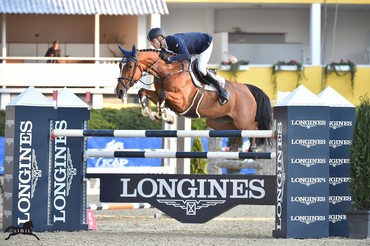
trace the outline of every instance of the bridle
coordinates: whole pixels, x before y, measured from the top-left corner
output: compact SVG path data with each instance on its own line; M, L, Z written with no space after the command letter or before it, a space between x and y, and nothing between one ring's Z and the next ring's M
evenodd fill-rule
M134 78L136 71L136 69L139 68L140 72L143 73L142 67L141 66L138 62L137 58L135 57L130 57L129 59L125 59L125 56L121 61L120 65L121 64L127 63L125 62L128 61L134 62L135 65L134 66L133 72L131 78L127 77L122 77L122 76L117 78L118 83L119 83L123 86L126 91L134 85L135 81L134 82ZM122 81L128 80L129 81L128 86ZM124 66L122 66L120 70L120 75L122 75L122 71Z
M135 63L133 71L131 78L127 77L122 77L122 76L117 78L118 83L119 83L123 86L125 90L127 90L133 86L135 82L134 80L134 76L136 72L136 70L138 67L141 73L145 72L150 73L150 71L153 71L154 66L159 62L160 58L160 57L151 65L147 69L143 70L136 57L130 57L127 61L130 61ZM121 60L121 64L127 63L126 62L126 58L125 57ZM130 81L129 82L128 85L122 82L126 80ZM122 74L123 65L120 72L121 76ZM152 75L155 77L159 78L158 76Z
M117 79L119 84L120 83L126 91L134 85L136 81L134 81L134 76L136 72L136 70L138 67L141 73L146 72L157 78L160 81L165 79L175 74L180 73L185 71L189 71L184 68L184 62L182 62L182 68L178 71L170 73L161 78L156 75L155 74L154 68L160 60L160 56L158 56L158 59L146 69L144 71L142 68L137 59L137 57L128 57L130 58L123 57L121 61L121 64L123 64L127 62L127 61L134 62L134 67L133 72L131 77L118 77ZM129 81L128 85L123 83L125 80ZM122 74L123 65L120 72L121 76ZM143 82L142 82L142 83L146 84Z

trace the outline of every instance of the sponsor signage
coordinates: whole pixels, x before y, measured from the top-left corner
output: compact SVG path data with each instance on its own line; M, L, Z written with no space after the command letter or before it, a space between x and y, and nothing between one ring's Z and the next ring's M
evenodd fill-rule
M55 112L51 103L40 93L31 88L20 95L6 107L5 153L4 172L4 189L3 212L3 229L11 226L16 227L20 227L29 221L33 221L33 231L40 231L49 230L52 228L47 224L48 210L48 206L49 182L48 178L49 170L49 145L47 140L49 137L49 130L51 127L51 119L55 118ZM36 106L25 104L23 99L30 99L31 97ZM46 141L38 141L43 138Z
M277 164L276 168L277 178L277 184L275 222L275 229L273 232L273 237L284 238L315 238L328 237L329 231L329 202L329 115L329 107L321 106L280 106L274 108L274 114L276 119L277 157Z
M350 176L349 178L350 164L350 150L352 143L352 139L355 121L355 106L345 98L329 86L317 96L330 108L330 116L329 125L330 131L329 144L330 148L329 155L329 185L330 189L329 204L329 236L333 236L348 237L349 234L347 221L345 213L351 207L351 198L349 190Z
M329 179L330 189L329 207L330 209L329 230L330 236L338 236L347 237L349 234L347 220L345 215L347 210L351 207L351 198L349 189L350 181L349 171L350 169L350 150L352 143L352 138L355 121L355 107L330 107L330 121L329 125L330 129L330 138L329 142L330 150L329 157L330 175Z
M123 150L125 149L133 151L143 151L147 150L153 151L157 151L162 149L162 138L134 138L102 137L97 138L89 138L87 141L87 148L90 150L113 150L111 149L119 150ZM89 158L87 161L87 168L116 168L146 166L154 166L161 167L161 158L144 158L140 159L136 158L109 158L98 157L94 158Z
M183 223L204 223L232 208L237 205L244 204L275 205L276 180L275 176L245 175L194 175L172 174L88 174L88 178L100 178L100 202L146 202L159 209L166 214Z
M82 155L86 143L84 138L68 137L61 136L54 139L51 143L52 155L51 164L52 170L50 178L51 182L50 207L51 213L48 219L48 223L53 226L53 230L79 230L83 229L87 230L86 217L86 185L83 180L86 170L86 165ZM67 92L65 88L60 94L58 98L58 108L56 109L57 115L54 125L55 129L82 129L86 128L90 113L88 106L81 101L73 94ZM71 108L68 103L74 100L75 106Z

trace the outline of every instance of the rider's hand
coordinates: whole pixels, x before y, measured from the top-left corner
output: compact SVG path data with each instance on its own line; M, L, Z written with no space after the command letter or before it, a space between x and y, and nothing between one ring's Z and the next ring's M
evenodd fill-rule
M163 59L166 63L170 63L170 59L168 54L166 50L165 49L161 49L160 54L161 55L159 55L161 59Z

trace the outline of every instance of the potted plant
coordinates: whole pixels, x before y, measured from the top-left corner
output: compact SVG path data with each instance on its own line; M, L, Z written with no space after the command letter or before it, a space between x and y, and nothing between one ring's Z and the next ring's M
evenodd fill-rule
M287 62L283 61L279 61L275 64L272 66L273 72L280 71L302 71L303 67L301 63L300 63L295 60L291 60Z
M237 60L235 59L229 58L221 62L220 69L221 70L225 71L229 71L231 69L231 65L234 64L236 64Z
M304 76L304 68L302 64L295 60L291 60L287 62L283 61L279 61L276 63L272 65L272 79L274 87L273 87L276 92L277 80L277 73L280 71L293 71L297 73L297 88L300 83L302 76Z
M347 60L342 59L338 62L333 62L325 66L325 81L326 81L328 76L332 73L334 72L337 76L343 76L349 73L351 77L351 87L353 90L355 81L355 76L357 69L356 64L354 64L351 60L347 59Z
M237 62L238 66L238 70L241 71L243 71L248 70L249 66L249 61L241 60Z
M351 178L350 185L350 189L352 200L352 205L350 210L348 210L346 214L349 227L349 236L353 238L370 238L370 144L369 140L370 134L370 100L367 95L361 98L361 103L356 112L356 120L354 130L353 139L351 147L351 151L350 164L351 162L350 173Z
M231 75L230 79L232 80L236 80L237 74L239 71L243 71L248 69L249 67L249 61L242 60L238 61L237 60L236 58L230 58L226 60L221 62L220 70L229 71Z

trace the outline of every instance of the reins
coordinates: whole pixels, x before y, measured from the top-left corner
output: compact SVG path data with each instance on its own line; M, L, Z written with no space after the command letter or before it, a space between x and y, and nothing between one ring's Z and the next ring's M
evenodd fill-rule
M165 75L164 77L160 78L162 80L167 79L167 78L179 73L185 72L189 72L190 71L189 69L185 70L185 64L184 66L185 61L182 61L181 65L182 63L182 65L180 70L175 72L170 73ZM190 62L189 65L190 67Z
M158 77L160 76L154 74L157 74L153 69L157 64L160 60L161 59L159 55L158 58L150 67L143 71L147 72L153 76L157 78L161 81L167 79L167 78L179 73L186 72L190 71L189 70L188 68L186 71L185 66L185 61L182 61L182 65L180 70L170 73L167 74L162 77ZM150 50L148 51L153 51L158 52L158 50ZM140 52L145 52L149 50L143 50ZM144 83L141 81L140 81L140 82ZM190 67L190 62L189 65Z
M161 59L159 55L158 54L158 59L151 65L147 68L148 69L143 70L136 57L132 57L133 61L135 64L133 72L131 78L127 77L118 77L117 79L120 84L127 90L133 86L135 84L134 77L134 76L138 67L141 72L141 73L146 72L157 78L160 81L164 80L176 74L178 74L184 72L189 72L190 70L185 68L185 61L182 61L180 70L173 72L167 74L162 77L159 77L154 69L155 67ZM123 83L124 80L128 80L129 84L127 85ZM149 85L148 84L143 82L140 77L139 81L145 85ZM120 72L122 76L122 72L123 66ZM189 65L190 67L190 62Z

